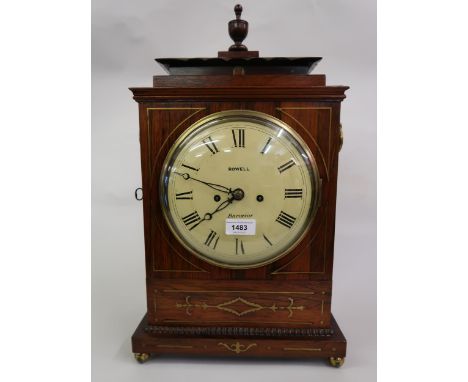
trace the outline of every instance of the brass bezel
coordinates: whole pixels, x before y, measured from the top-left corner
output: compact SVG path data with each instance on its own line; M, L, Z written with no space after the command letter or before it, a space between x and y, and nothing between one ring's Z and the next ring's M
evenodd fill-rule
M162 211L167 225L172 233L183 247L198 258L212 265L228 269L248 269L257 268L271 263L283 257L295 249L304 238L309 231L318 209L321 195L321 186L319 172L315 159L309 147L300 135L292 128L284 122L268 114L251 110L230 110L226 111L216 112L202 118L193 124L178 137L168 152L163 163L159 184L159 195ZM164 197L165 185L164 180L171 158L174 156L184 140L196 130L201 128L205 125L216 120L231 119L234 117L239 117L253 120L258 123L265 122L276 125L291 135L295 140L299 148L305 152L309 160L310 164L311 183L315 190L307 218L308 222L302 233L288 249L267 260L258 263L245 265L235 265L218 262L203 255L191 247L177 230L172 223L168 204Z

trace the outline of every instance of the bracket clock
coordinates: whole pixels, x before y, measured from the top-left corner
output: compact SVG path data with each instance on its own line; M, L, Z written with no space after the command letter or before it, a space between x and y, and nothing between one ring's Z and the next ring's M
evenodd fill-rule
M315 57L287 58L261 58L258 51L250 51L242 43L247 34L248 23L241 19L242 6L235 5L236 19L229 22L229 33L235 44L215 58L157 59L169 75L153 76L153 87L131 88L139 109L146 270L147 312L132 337L133 352L140 363L157 354L250 357L323 357L334 366L342 366L346 353L346 341L331 313L332 277L338 156L342 144L340 105L348 86L326 86L325 76L309 74L321 58Z

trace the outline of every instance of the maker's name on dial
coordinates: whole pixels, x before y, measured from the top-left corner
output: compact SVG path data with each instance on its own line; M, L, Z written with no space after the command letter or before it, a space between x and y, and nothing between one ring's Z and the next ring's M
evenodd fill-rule
M228 171L247 171L251 172L250 171L248 167L239 166L241 167L228 167Z
M253 216L253 214L233 214L229 213L227 217L228 218L252 218Z

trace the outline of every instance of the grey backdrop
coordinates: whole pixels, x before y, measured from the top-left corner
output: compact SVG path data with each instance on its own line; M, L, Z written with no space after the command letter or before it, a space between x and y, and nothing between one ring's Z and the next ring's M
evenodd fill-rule
M234 0L171 1L167 0L93 0L92 7L92 349L92 372L94 381L186 381L237 381L266 380L270 382L287 380L304 381L376 381L376 5L374 0L243 0L244 16L250 23L250 33L244 43L252 50L260 50L261 56L324 56L314 73L325 73L329 84L351 86L342 105L342 120L345 138L340 160L332 310L348 340L348 355L344 368L333 369L318 361L254 361L199 359L158 359L141 366L132 359L130 337L145 311L145 285L142 205L133 198L133 190L140 185L140 173L137 106L128 90L129 86L150 86L153 74L164 74L154 61L154 57L211 57L230 46L226 24L233 16Z

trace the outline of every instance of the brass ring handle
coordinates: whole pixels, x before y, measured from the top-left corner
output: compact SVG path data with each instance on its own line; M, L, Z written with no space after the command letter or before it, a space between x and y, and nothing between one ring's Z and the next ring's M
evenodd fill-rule
M342 125L340 122L339 126L340 138L339 151L341 151L343 144L344 139Z
M140 188L136 188L134 193L135 197L135 198L137 201L141 201L143 198L143 188L139 187ZM141 197L139 197L138 191L141 191Z

